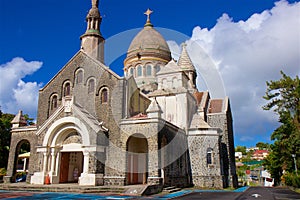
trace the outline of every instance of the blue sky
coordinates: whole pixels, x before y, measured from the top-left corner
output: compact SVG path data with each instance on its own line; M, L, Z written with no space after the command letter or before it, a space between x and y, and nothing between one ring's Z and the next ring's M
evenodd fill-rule
M198 57L193 45L196 41L208 56L213 67L217 70L218 76L222 82L226 94L230 97L234 120L235 145L253 146L259 141L269 142L269 136L278 125L277 118L272 112L262 111L261 106L265 103L262 97L266 88L265 81L280 78L279 70L283 70L291 76L299 75L300 61L300 1L241 0L213 0L209 1L197 0L145 0L141 1L135 0L122 1L118 0L102 0L100 4L100 11L103 18L101 29L103 36L107 39L125 31L143 27L146 19L144 12L148 7L154 11L151 16L151 20L155 27L160 27L179 32L187 36L188 49ZM4 112L15 113L20 109L32 116L36 117L37 101L37 91L50 80L79 49L80 45L79 37L84 33L86 28L85 17L91 5L90 0L72 0L67 1L55 0L14 0L0 0L0 102L1 108ZM202 74L197 81L200 89L209 89L213 80L209 80ZM180 42L165 35L172 50L179 51ZM120 60L110 67L120 75L122 75L122 68Z

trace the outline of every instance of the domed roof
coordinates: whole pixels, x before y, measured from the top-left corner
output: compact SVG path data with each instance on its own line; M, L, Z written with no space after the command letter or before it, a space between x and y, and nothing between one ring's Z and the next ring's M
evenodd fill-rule
M144 57L159 58L168 63L171 59L171 53L168 45L166 41L160 33L154 29L151 23L146 23L144 27L135 37L132 41L129 47L127 52L127 56L124 62L125 64L130 60L136 58L140 59L140 58Z

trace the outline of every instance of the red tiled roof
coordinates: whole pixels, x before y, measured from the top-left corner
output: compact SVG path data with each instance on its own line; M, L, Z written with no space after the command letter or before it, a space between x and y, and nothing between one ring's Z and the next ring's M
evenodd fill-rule
M210 102L209 113L218 113L222 112L223 104L223 99L212 99Z
M204 93L202 92L196 92L193 94L197 102L197 106L198 105L200 104Z
M140 113L134 116L130 117L130 119L134 119L147 118L147 115L142 113Z
M258 154L269 153L268 150L257 150L252 154Z

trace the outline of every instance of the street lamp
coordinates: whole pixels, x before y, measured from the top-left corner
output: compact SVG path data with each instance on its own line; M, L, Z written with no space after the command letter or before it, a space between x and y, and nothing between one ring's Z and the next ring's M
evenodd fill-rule
M297 169L296 158L296 154L292 154L292 156L294 160L294 165L296 173L297 177L298 176Z

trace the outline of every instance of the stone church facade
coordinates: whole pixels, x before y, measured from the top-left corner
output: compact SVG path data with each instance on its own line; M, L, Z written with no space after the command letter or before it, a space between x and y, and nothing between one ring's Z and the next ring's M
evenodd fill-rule
M30 157L27 182L33 184L44 184L48 177L52 184L69 183L77 183L81 185L124 185L141 184L154 185L159 187L166 186L186 187L192 185L203 187L220 188L237 185L235 168L232 118L229 99L212 99L208 91L202 92L196 89L196 72L184 44L178 62L172 59L169 47L163 37L155 29L150 21L150 9L146 13L148 17L145 25L132 41L124 61L124 77L119 76L104 64L104 39L101 34L100 27L102 18L99 12L97 0L92 0L92 6L86 18L87 24L87 30L81 37L81 48L69 61L39 92L38 112L36 125L27 126L23 116L20 111L13 121L12 136L7 175L4 182L14 182L16 170L16 162L21 145L25 142L30 143Z

